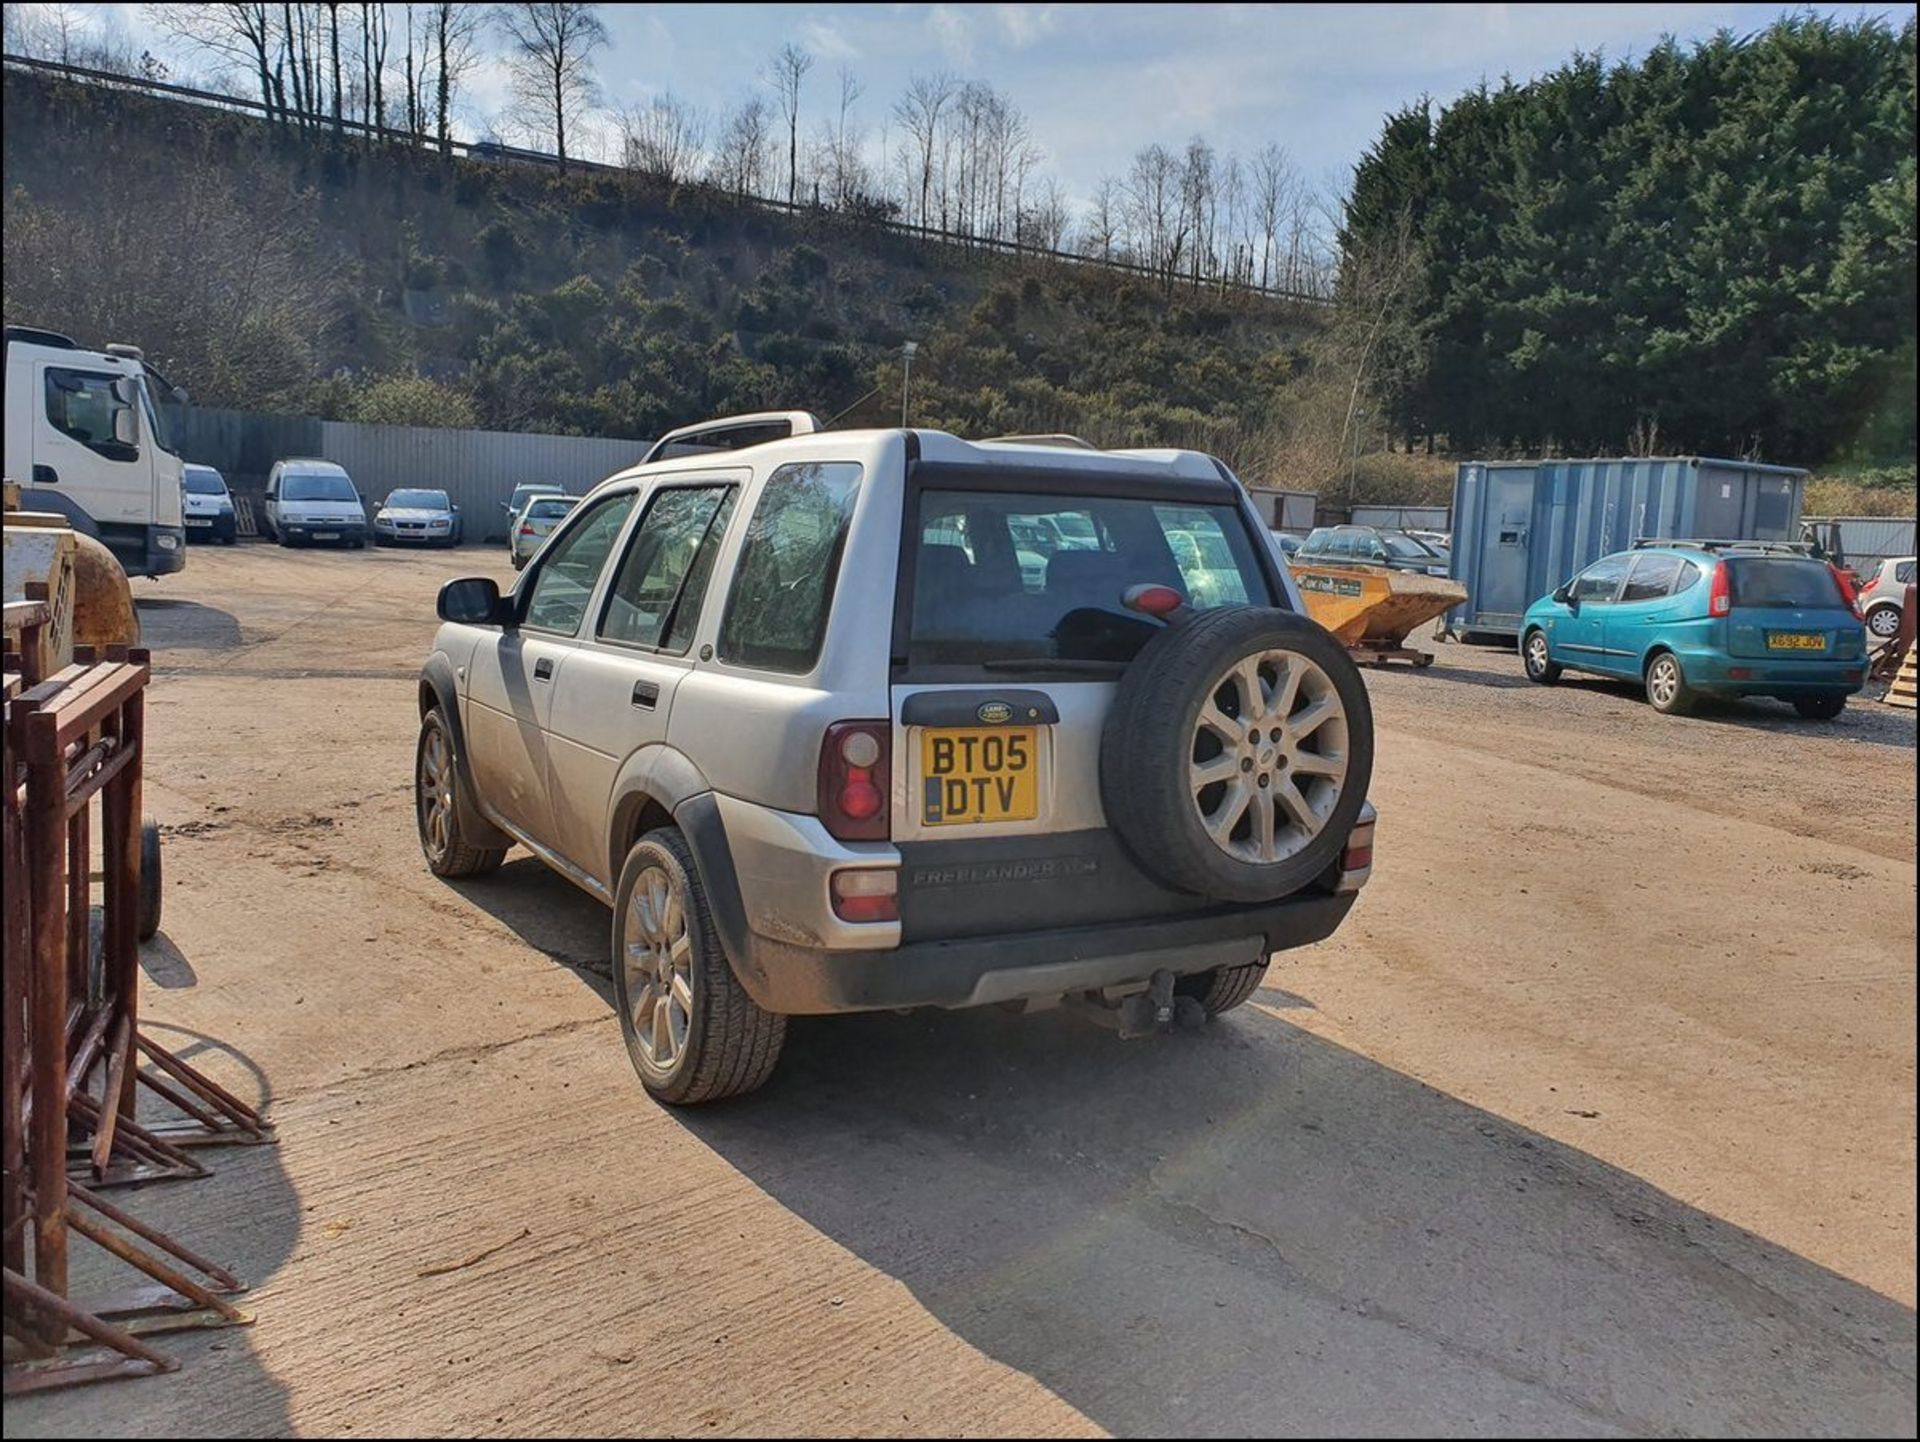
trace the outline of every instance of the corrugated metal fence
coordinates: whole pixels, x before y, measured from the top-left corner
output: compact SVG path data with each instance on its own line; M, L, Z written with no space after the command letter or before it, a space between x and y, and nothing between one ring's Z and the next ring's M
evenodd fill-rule
M1849 566L1863 573L1889 559L1900 559L1915 556L1916 522L1913 518L1838 517L1834 518L1807 518L1824 525L1830 521L1838 522L1842 544Z
M1450 529L1450 508L1446 506L1412 506L1356 505L1351 507L1349 515L1351 524L1394 529L1408 529L1446 531Z
M274 461L299 456L327 459L343 466L370 502L376 503L393 489L415 486L443 488L463 511L469 539L479 539L496 531L500 506L518 483L543 482L559 484L575 495L641 458L649 443L637 440L362 424L189 406L166 408L184 459L218 468L233 489L259 496Z

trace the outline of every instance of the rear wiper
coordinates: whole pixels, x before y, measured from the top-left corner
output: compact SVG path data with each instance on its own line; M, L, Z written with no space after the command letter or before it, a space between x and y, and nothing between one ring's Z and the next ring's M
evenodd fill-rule
M1049 672L1095 676L1116 676L1126 671L1127 663L1115 660L1037 657L1033 658L993 658L978 663L984 670Z

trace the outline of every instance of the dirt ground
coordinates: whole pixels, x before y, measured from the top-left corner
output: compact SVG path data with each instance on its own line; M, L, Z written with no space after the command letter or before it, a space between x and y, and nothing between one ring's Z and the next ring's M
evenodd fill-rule
M1808 724L1771 702L1664 720L1626 688L1592 681L1534 689L1505 652L1444 646L1433 670L1369 673L1380 725L1376 878L1335 940L1280 959L1253 1003L1202 1033L1127 1044L1071 1015L937 1014L796 1021L776 1080L744 1102L678 1114L651 1104L631 1075L606 996L607 912L524 856L485 882L442 884L420 862L410 808L415 687L440 579L465 570L510 575L503 552L322 554L250 546L195 554L186 572L137 589L155 662L148 809L167 825L165 930L145 952L144 1010L202 1066L268 1102L280 1144L218 1153L214 1179L146 1188L136 1207L250 1278L254 1327L168 1339L183 1372L8 1403L6 1435L541 1434L1913 1434L1915 1429L1915 734L1912 715L1857 702L1836 723Z

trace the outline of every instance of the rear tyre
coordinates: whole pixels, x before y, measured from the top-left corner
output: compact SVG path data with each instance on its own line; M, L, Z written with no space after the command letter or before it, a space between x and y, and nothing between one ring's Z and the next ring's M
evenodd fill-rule
M1662 714L1683 716L1691 713L1697 700L1697 694L1688 684L1678 658L1670 652L1660 652L1648 664L1645 674L1646 697L1653 709Z
M1870 608L1864 618L1867 630L1875 640L1889 640L1896 636L1900 630L1901 613L1898 607L1890 605L1881 605Z
M1242 1005L1257 991L1268 969L1268 963L1264 961L1253 964L1218 968L1181 977L1175 983L1175 994L1196 998L1210 1016L1216 1016Z
M492 873L502 864L508 848L476 846L465 838L461 824L461 782L450 729L437 706L423 716L416 754L416 819L422 849L431 871L442 878L472 877Z
M1278 899L1307 884L1334 863L1363 806L1373 761L1372 717L1365 685L1348 652L1331 634L1302 615L1274 609L1241 607L1209 611L1176 623L1152 638L1121 677L1103 732L1100 759L1101 794L1108 819L1142 869L1194 894L1242 903Z
M1550 646L1543 631L1535 628L1527 633L1522 646L1522 656L1527 676L1532 681L1539 684L1553 684L1558 682L1563 674L1562 666L1551 659Z
M726 957L687 842L676 828L652 830L632 847L621 870L613 912L613 987L623 1038L636 1073L649 1094L668 1105L694 1105L752 1092L771 1076L783 1045L787 1018L760 1008L739 984Z
M1792 703L1801 718L1812 720L1832 720L1842 714L1846 705L1846 696L1831 697L1796 698Z
M163 901L162 882L161 839L157 822L149 819L142 822L140 841L140 869L138 893L137 937L141 941L147 941L157 934L160 927Z

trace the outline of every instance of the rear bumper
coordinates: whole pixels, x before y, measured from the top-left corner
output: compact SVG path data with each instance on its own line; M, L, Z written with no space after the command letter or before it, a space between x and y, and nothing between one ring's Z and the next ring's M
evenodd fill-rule
M793 946L747 933L748 956L732 958L744 985L762 1007L789 1015L920 1007L959 1008L1144 982L1162 968L1178 975L1263 960L1273 952L1311 944L1334 934L1356 897L1312 892L1269 906L1188 915L1160 922L1076 928L1003 937L917 943L879 951L833 951Z
M1725 696L1755 696L1785 699L1845 696L1857 693L1864 686L1867 663L1864 657L1791 660L1776 656L1736 657L1717 650L1680 654L1688 684L1698 691Z
M900 855L887 843L841 844L823 840L815 819L770 812L706 792L681 801L673 816L693 850L715 924L737 977L759 1006L781 1014L811 1014L919 1007L959 1008L1145 982L1161 968L1179 975L1262 960L1275 952L1322 941L1340 927L1368 873L1373 815L1368 807L1354 836L1365 834L1369 860L1352 870L1330 872L1324 884L1271 904L1211 906L1189 897L1187 908L1146 913L1117 903L1076 924L1061 916L1067 883L1057 877L1013 883L1013 891L988 890L967 904L998 918L1006 930L991 935L958 935L900 943L901 923L847 924L833 917L827 898L828 878L837 867L886 865ZM903 910L913 905L914 887L903 879Z

